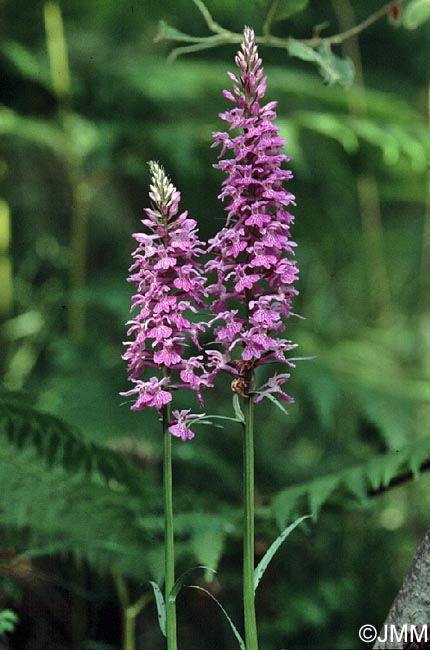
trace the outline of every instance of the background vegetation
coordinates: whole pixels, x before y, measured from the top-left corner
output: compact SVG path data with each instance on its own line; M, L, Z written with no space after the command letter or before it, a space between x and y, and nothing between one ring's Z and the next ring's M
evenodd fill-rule
M221 128L217 114L226 104L221 95L237 46L228 44L165 61L175 44L164 37L155 42L159 19L187 35L210 35L203 17L191 0L96 1L34 2L4 0L0 6L0 177L0 288L2 385L0 415L0 608L12 609L20 619L12 634L13 617L3 615L6 643L16 650L111 650L120 648L124 616L136 621L136 650L164 648L148 580L162 580L161 436L155 413L132 414L117 393L127 388L125 365L120 358L131 296L126 278L132 239L147 200L149 158L161 161L184 197L182 203L198 221L203 237L210 238L223 223L223 209L217 200L222 175L212 167L211 131ZM428 80L429 24L418 17L428 3L413 1L396 22L385 17L332 50L353 60L356 73L353 85L325 84L316 67L279 49L260 47L269 79L268 100L279 99L278 123L288 143L297 201L295 233L301 277L295 311L306 320L292 319L288 330L301 355L317 357L297 365L289 386L296 400L287 417L266 402L256 412L257 551L261 556L286 521L312 511L315 520L294 532L263 578L257 601L262 650L360 648L357 631L363 623L381 624L429 522L430 497L429 466L430 253L428 181ZM217 596L240 626L241 430L203 427L192 443L174 445L175 498L179 572L200 563L219 569L215 578L197 573L193 579ZM310 38L315 25L327 24L320 35L340 33L381 7L377 1L290 2L278 4L303 10L288 16L281 12L271 28L277 37ZM236 642L215 604L204 593L185 589L178 598L179 646L188 650L231 650ZM216 22L237 33L248 23L261 35L269 3L214 0L207 4ZM206 413L221 413L232 410L229 385L207 395Z

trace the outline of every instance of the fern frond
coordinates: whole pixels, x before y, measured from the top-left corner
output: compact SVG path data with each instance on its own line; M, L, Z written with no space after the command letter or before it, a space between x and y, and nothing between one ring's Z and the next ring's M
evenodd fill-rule
M3 436L20 451L30 447L36 451L38 456L44 460L50 468L60 465L67 470L75 472L82 472L86 474L97 473L107 481L114 480L122 485L126 485L132 488L134 492L140 492L142 484L138 469L129 461L112 449L84 440L81 434L58 417L24 406L16 401L0 398L0 436Z
M19 450L5 441L0 447L0 525L3 529L19 531L17 546L18 552L27 552L31 556L42 554L73 554L77 560L85 560L98 570L109 571L113 565L124 573L148 579L151 574L146 553L158 543L145 529L142 522L148 510L144 498L134 495L115 482L104 483L88 475L72 473L58 464L47 471L46 463L31 449Z
M277 494L272 500L272 513L281 528L285 526L292 512L302 503L304 511L311 512L315 519L320 509L334 494L342 491L362 504L366 503L369 497L379 493L410 478L417 478L421 472L427 470L430 466L430 437L424 437L393 452L377 455L366 462L301 484L288 487Z

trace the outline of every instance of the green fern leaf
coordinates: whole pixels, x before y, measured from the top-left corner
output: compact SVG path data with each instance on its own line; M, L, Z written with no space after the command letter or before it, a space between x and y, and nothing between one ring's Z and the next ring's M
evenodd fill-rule
M329 500L333 493L346 492L351 494L364 506L367 502L369 494L388 487L397 477L409 472L413 477L417 477L425 465L430 462L430 437L424 437L396 451L376 456L368 461L310 481L288 487L277 494L272 501L272 512L280 527L284 528L291 514L301 501L305 509L310 509L315 519L321 507Z
M69 471L81 471L88 474L96 470L106 481L114 479L122 484L132 487L133 491L140 492L142 488L138 471L132 464L115 451L94 443L85 441L83 437L59 418L22 405L16 401L0 398L0 436L4 435L11 444L22 450L28 447L33 448L49 467L60 465Z

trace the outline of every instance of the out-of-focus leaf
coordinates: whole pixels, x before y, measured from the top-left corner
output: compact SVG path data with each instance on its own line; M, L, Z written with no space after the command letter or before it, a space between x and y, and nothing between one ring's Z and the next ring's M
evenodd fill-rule
M320 63L320 58L317 52L312 48L308 46L293 38L289 38L288 45L288 51L291 56L298 58L302 60L311 62Z
M305 10L310 0L279 0L276 10L274 20L277 21L284 20L295 14Z
M318 49L318 53L322 59L319 63L320 70L325 82L329 85L337 83L347 88L351 86L353 82L355 73L353 61L348 57L343 58L336 55L332 52L330 45L326 44L322 44Z
M96 124L76 113L68 113L66 121L66 126L68 142L68 146L73 149L75 156L82 160L99 147L101 136Z
M226 530L218 525L211 526L210 523L206 527L201 527L193 533L191 543L194 554L197 560L212 568L208 569L205 574L205 580L210 581L213 577L211 573L214 573L221 559L225 544Z
M302 111L296 114L299 124L303 127L308 128L334 139L341 143L347 153L355 153L359 147L359 142L357 137L352 128L346 124L340 115L338 116L331 113L323 113L317 112L313 113L309 111Z
M140 476L134 465L121 455L106 447L92 442L88 443L78 431L59 418L24 406L12 400L0 399L0 437L4 437L12 444L19 448L35 450L40 458L50 467L62 465L68 469L89 474L97 472L107 481L113 480L132 488L139 490Z
M337 482L335 477L329 476L317 479L314 481L312 487L309 491L309 506L314 520L316 520L319 511L323 503L327 501L336 487Z
M163 20L159 20L158 29L156 40L172 39L175 40L187 40L190 36L178 30L174 27L170 25Z
M3 636L4 634L13 632L18 621L18 617L12 610L6 609L1 611L0 612L0 636Z
M65 139L61 129L51 122L27 117L23 117L11 110L7 109L2 109L0 113L0 135L10 135L27 140L33 143L48 147L54 150L59 156L65 156Z
M402 24L407 29L412 30L416 29L425 23L425 22L430 20L430 0L413 0L405 6L403 13Z
M0 492L2 496L2 529L15 531L17 542L17 550L30 551L35 548L51 546L51 553L72 555L77 560L84 560L100 572L109 572L113 564L126 575L147 579L153 571L151 559L146 555L150 549L138 518L145 513L142 499L121 488L115 481L103 485L96 476L84 476L56 465L50 469L28 448L19 449L3 440L0 450Z
M422 464L430 460L430 437L423 437L413 443L406 445L395 451L385 454L381 454L364 463L340 470L331 474L297 485L293 485L279 492L272 501L272 511L280 526L284 526L293 511L298 508L298 504L304 500L303 508L312 508L314 518L317 514L322 505L328 501L333 493L346 492L350 494L362 504L366 503L369 491L387 487L391 481L400 471L405 472L410 471L417 477Z
M354 78L354 66L351 59L339 57L333 53L329 45L323 44L316 50L290 37L288 44L288 51L290 55L305 61L316 63L325 82L328 85L338 84L345 87L351 86Z
M371 120L352 117L350 122L358 136L366 140L373 145L382 149L384 161L387 165L393 165L398 162L400 155L400 148L398 140L383 126Z
M7 40L0 45L0 50L12 63L22 76L45 86L50 89L51 85L47 68L43 68L32 53L20 43L11 40Z

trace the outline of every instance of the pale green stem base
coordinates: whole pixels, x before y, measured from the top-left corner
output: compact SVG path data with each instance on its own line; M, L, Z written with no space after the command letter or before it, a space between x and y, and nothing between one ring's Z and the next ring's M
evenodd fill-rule
M122 634L122 650L136 650L136 619L139 614L152 599L151 595L143 595L133 604L129 604L129 597L126 583L123 577L117 570L113 570L113 576L121 606L123 627Z
M254 406L252 397L245 400L245 419L243 445L244 467L244 537L243 560L243 587L244 615L246 650L258 650L258 642L255 609L254 582L254 441L253 437L254 427Z

